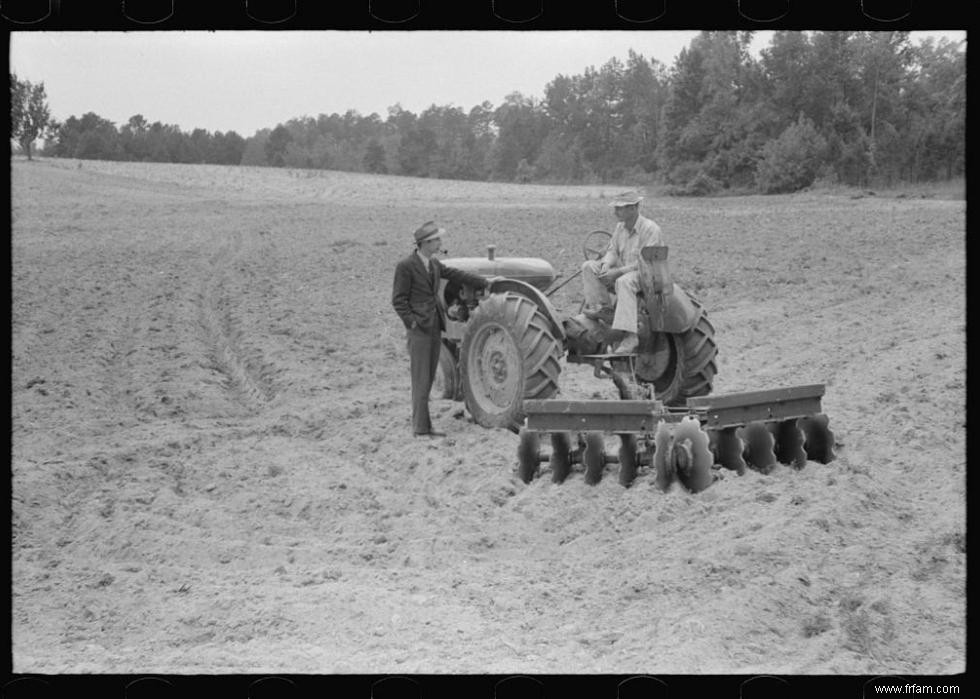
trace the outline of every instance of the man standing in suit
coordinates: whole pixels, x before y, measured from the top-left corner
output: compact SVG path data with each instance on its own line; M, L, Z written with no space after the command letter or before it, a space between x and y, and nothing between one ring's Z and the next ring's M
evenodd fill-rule
M454 283L467 285L479 289L487 288L489 282L482 277L443 265L434 255L441 249L441 238L445 231L430 220L414 231L416 250L399 262L395 270L392 297L392 305L406 327L411 367L412 393L412 422L415 436L439 437L446 434L432 430L428 404L429 396L438 367L441 344L441 333L445 327L443 301L438 297L440 281L443 277Z

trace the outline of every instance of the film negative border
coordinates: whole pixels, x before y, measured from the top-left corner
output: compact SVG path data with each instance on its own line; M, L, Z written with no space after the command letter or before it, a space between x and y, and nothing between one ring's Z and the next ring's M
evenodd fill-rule
M108 0L2 0L0 18L8 31L191 29L486 29L776 29L945 29L968 26L968 3L913 3L909 0L838 0L816 3L793 0L730 0L726 2L681 2L677 0L614 0L576 4L554 0L460 2L451 0L363 0L331 6L314 0L288 0L284 3L255 0L215 0L206 4L182 0L134 1ZM835 692L843 697L870 697L879 683L925 686L967 684L964 676L927 677L811 676L788 677L631 675L613 676L521 676L493 675L467 676L242 676L70 675L48 676L12 675L7 671L0 680L0 693L5 698L66 696L92 691L106 697L181 697L190 692L207 692L235 698L341 696L356 698L467 696L506 699L579 695L614 698L683 696L707 690L717 697L773 697Z
M789 0L707 0L688 2L677 0L604 0L587 3L570 3L559 0L478 0L466 3L450 0L365 0L330 4L308 0L213 0L207 4L185 0L1 0L0 19L7 30L115 30L180 29L187 30L258 29L307 30L332 29L486 29L509 30L638 29L822 29L898 30L967 28L970 5L963 3L914 3L910 0L828 0L818 3Z
M188 695L219 696L235 699L318 699L326 697L342 697L346 699L436 699L440 697L466 697L474 699L559 699L572 696L586 696L592 699L674 699L707 692L720 699L790 699L800 696L828 696L832 693L842 699L869 699L879 695L884 686L918 689L959 686L963 695L968 679L963 675L935 676L667 676L637 675L631 676L479 675L457 676L433 675L412 676L396 675L361 676L349 675L323 676L264 675L250 676L65 675L61 676L24 676L0 683L0 695L5 699L50 699L87 692L109 699L180 699Z

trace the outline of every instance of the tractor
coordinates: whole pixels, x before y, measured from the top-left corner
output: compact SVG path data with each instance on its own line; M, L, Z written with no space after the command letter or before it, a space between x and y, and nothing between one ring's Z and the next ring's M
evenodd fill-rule
M824 388L821 384L711 397L718 351L713 328L700 301L671 280L666 245L641 248L647 272L641 274L637 309L639 345L634 353L623 355L609 352L621 334L611 328L607 319L591 317L582 312L561 319L549 296L576 277L578 272L559 284L552 264L537 258L496 258L494 246L488 246L487 257L447 258L444 264L489 278L489 287L479 291L444 281L439 295L447 316L435 389L440 397L463 401L474 421L483 426L509 429L519 435L518 473L526 483L536 476L540 462L550 462L553 481L566 479L574 462L584 464L586 482L597 484L607 463L620 463L619 482L629 487L642 465L655 469L659 486L666 490L676 481L693 493L709 485L714 464L743 473L747 465L765 472L781 461L801 468L808 458L826 463L833 459L834 438L819 407ZM557 400L562 358L569 363L592 364L596 377L612 379L621 400ZM600 260L612 236L599 229L587 235L582 249L585 260ZM609 431L620 436L618 455L605 454L603 434ZM540 450L540 436L550 435L551 453Z

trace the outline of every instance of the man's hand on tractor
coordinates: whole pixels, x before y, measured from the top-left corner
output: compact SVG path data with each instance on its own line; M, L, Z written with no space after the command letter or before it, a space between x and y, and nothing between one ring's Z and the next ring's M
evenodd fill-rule
M491 286L496 282L502 281L506 278L502 276L490 276L486 278L487 284L484 288L476 290L477 296L484 297L490 293Z
M597 277L601 281L605 284L611 284L626 272L623 267L606 267L604 263Z

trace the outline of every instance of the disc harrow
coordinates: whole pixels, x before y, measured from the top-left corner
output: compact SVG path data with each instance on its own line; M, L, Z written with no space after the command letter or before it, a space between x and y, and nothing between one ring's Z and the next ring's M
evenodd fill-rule
M609 465L619 464L619 484L628 488L643 471L652 471L656 485L666 492L676 483L691 493L706 489L716 478L719 467L744 474L747 468L769 474L779 463L801 470L809 460L825 464L835 460L835 438L826 415L820 410L825 385L815 384L768 390L689 398L682 407L665 406L660 400L569 401L553 399L525 401L526 424L520 432L518 451L518 475L526 483L538 476L540 464L548 461L554 483L564 483L577 463L583 467L585 483L599 484ZM615 453L606 453L605 434L616 434L620 443ZM541 450L542 435L550 435L551 451Z

